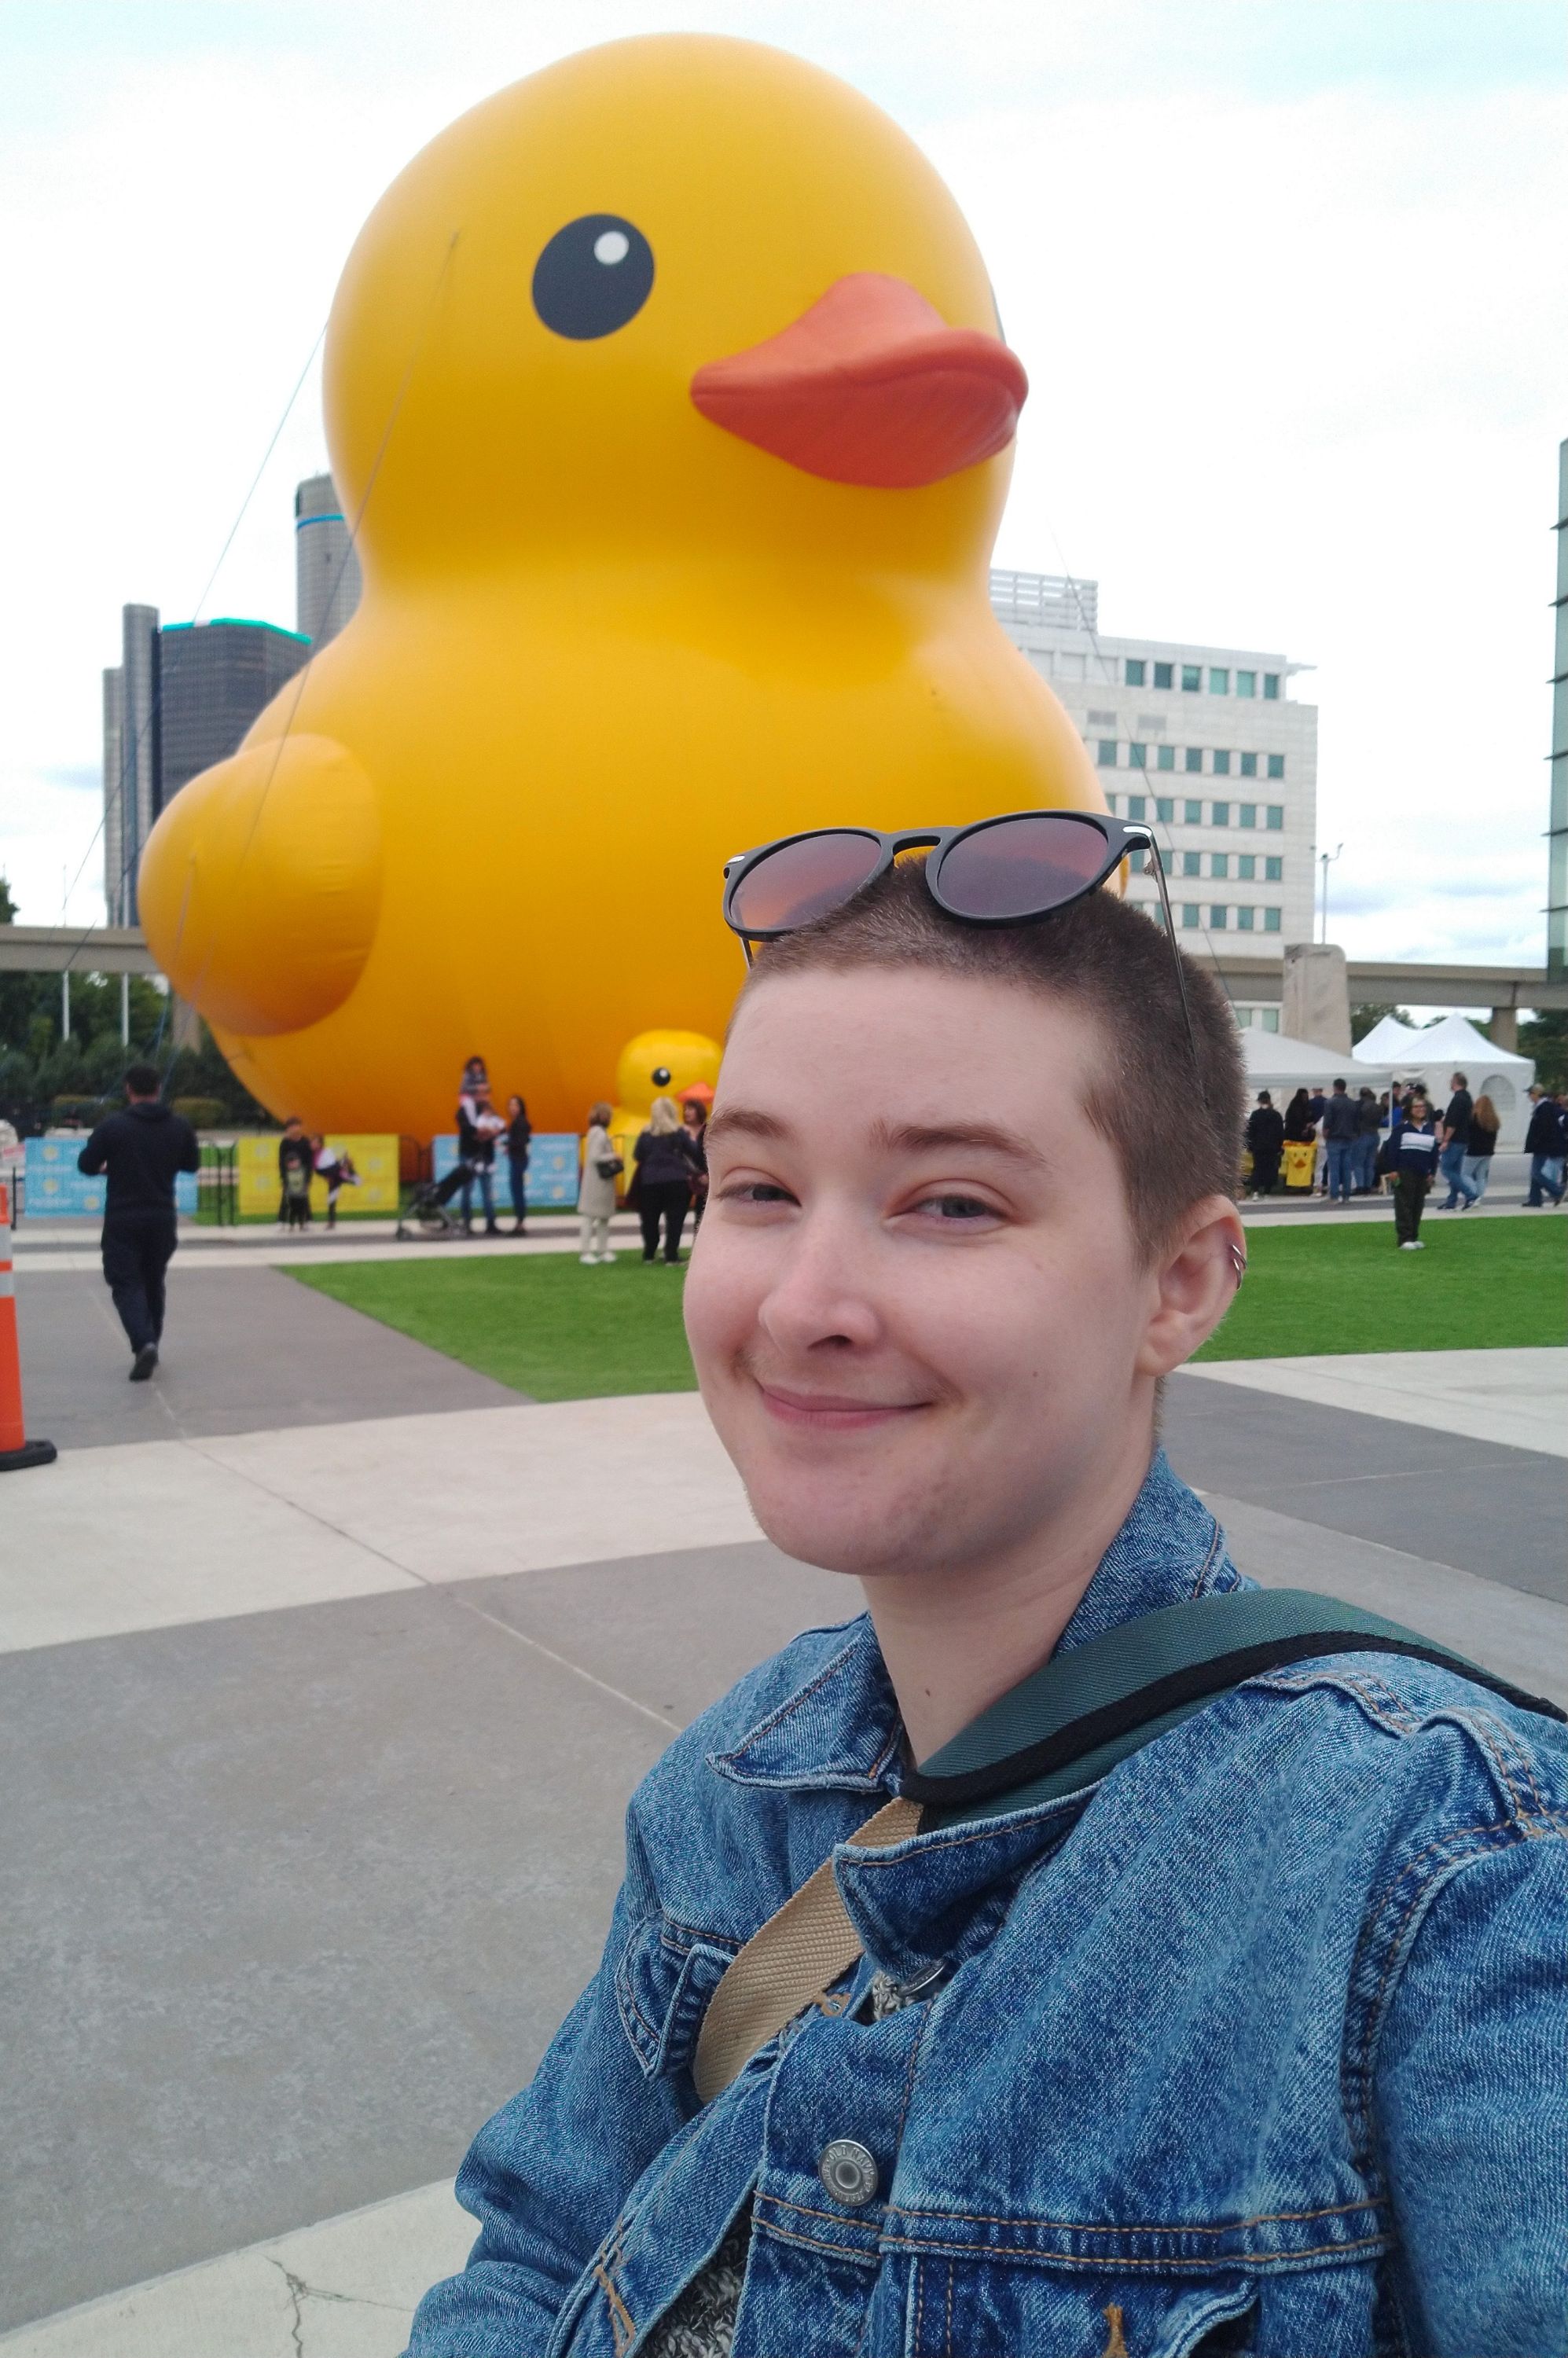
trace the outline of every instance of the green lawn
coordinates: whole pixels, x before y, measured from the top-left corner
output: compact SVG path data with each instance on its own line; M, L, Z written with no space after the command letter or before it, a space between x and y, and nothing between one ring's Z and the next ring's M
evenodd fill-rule
M1397 1252L1391 1223L1251 1230L1249 1277L1222 1327L1198 1356L1202 1360L1376 1351L1568 1343L1567 1221L1543 1213L1537 1219L1465 1220L1460 1216L1428 1217L1422 1228L1428 1249L1419 1256ZM303 1282L515 1389L543 1401L686 1390L695 1382L682 1329L679 1273L624 1252L613 1267L584 1269L573 1254L445 1260L436 1246L411 1249L408 1260L324 1263L291 1273Z
M682 1272L661 1261L645 1266L637 1253L622 1253L612 1266L583 1267L575 1254L442 1260L440 1245L410 1248L407 1260L323 1263L290 1273L316 1289L502 1382L542 1401L691 1390L696 1386L681 1319Z
M1292 1228L1283 1226L1249 1230L1249 1272L1231 1312L1197 1357L1199 1361L1326 1354L1568 1344L1568 1222L1545 1212L1529 1218L1490 1219L1428 1214L1422 1224L1423 1252L1407 1255L1396 1248L1391 1211L1386 1222Z

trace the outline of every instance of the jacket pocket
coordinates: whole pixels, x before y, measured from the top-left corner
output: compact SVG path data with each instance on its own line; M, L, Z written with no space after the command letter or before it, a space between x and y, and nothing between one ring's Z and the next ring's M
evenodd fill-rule
M1258 2316L1256 2288L1248 2280L1229 2276L1200 2285L1137 2278L1119 2272L1060 2274L1053 2270L1001 2269L983 2264L923 2257L917 2264L907 2308L906 2358L1020 2358L1020 2353L1049 2352L1065 2358L1243 2358L1254 2349L1252 2330Z
M643 1920L629 1938L615 1975L617 2006L624 2032L647 2077L665 2077L689 2065L707 2006L734 1952L659 1914Z

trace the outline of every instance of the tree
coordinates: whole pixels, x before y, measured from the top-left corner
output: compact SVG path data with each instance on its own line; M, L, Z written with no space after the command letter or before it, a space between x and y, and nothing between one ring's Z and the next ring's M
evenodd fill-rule
M1384 1019L1390 1016L1408 1026L1412 1024L1411 1013L1405 1008L1386 1003L1364 1002L1351 1008L1350 1018L1353 1044L1357 1044Z
M1519 1024L1519 1052L1535 1060L1537 1081L1551 1093L1568 1087L1568 1011L1541 1011Z

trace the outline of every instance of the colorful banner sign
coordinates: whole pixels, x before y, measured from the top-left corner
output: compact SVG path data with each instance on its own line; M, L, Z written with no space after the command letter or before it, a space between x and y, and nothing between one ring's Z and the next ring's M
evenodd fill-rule
M535 1133L530 1142L526 1188L528 1208L576 1208L580 1161L579 1138L573 1133ZM432 1140L432 1176L438 1183L452 1171L458 1160L458 1141L455 1134L443 1134ZM509 1208L509 1177L504 1150L499 1143L492 1177L498 1208Z
M392 1134L327 1133L325 1146L352 1162L359 1184L343 1185L338 1198L339 1219L359 1216L395 1217L399 1208L399 1139ZM241 1219L278 1218L281 1194L278 1157L279 1133L252 1133L240 1136L236 1142L239 1216ZM327 1207L326 1183L319 1176L311 1183L310 1202L312 1217L324 1217Z
M30 1138L26 1141L24 1217L73 1217L80 1218L101 1218L104 1210L106 1182L103 1176L88 1177L78 1171L78 1158L87 1141L88 1132ZM178 1213L194 1216L197 1206L197 1174L181 1173L176 1179L175 1202Z

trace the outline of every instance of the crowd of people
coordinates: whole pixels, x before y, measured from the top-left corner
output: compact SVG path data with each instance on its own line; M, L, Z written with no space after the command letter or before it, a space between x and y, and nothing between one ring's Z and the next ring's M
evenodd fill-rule
M1268 1089L1260 1090L1246 1128L1248 1197L1257 1201L1279 1192L1322 1195L1330 1204L1377 1195L1387 1186L1393 1198L1397 1239L1402 1249L1422 1249L1419 1228L1428 1195L1438 1179L1447 1184L1443 1211L1473 1209L1486 1194L1502 1120L1488 1095L1472 1098L1466 1074L1455 1070L1441 1113L1423 1081L1396 1082L1380 1095L1363 1084L1352 1098L1346 1080L1336 1077L1328 1093L1298 1087L1281 1115ZM1531 1158L1528 1207L1563 1203L1568 1147L1568 1092L1531 1088L1532 1111L1525 1146Z

